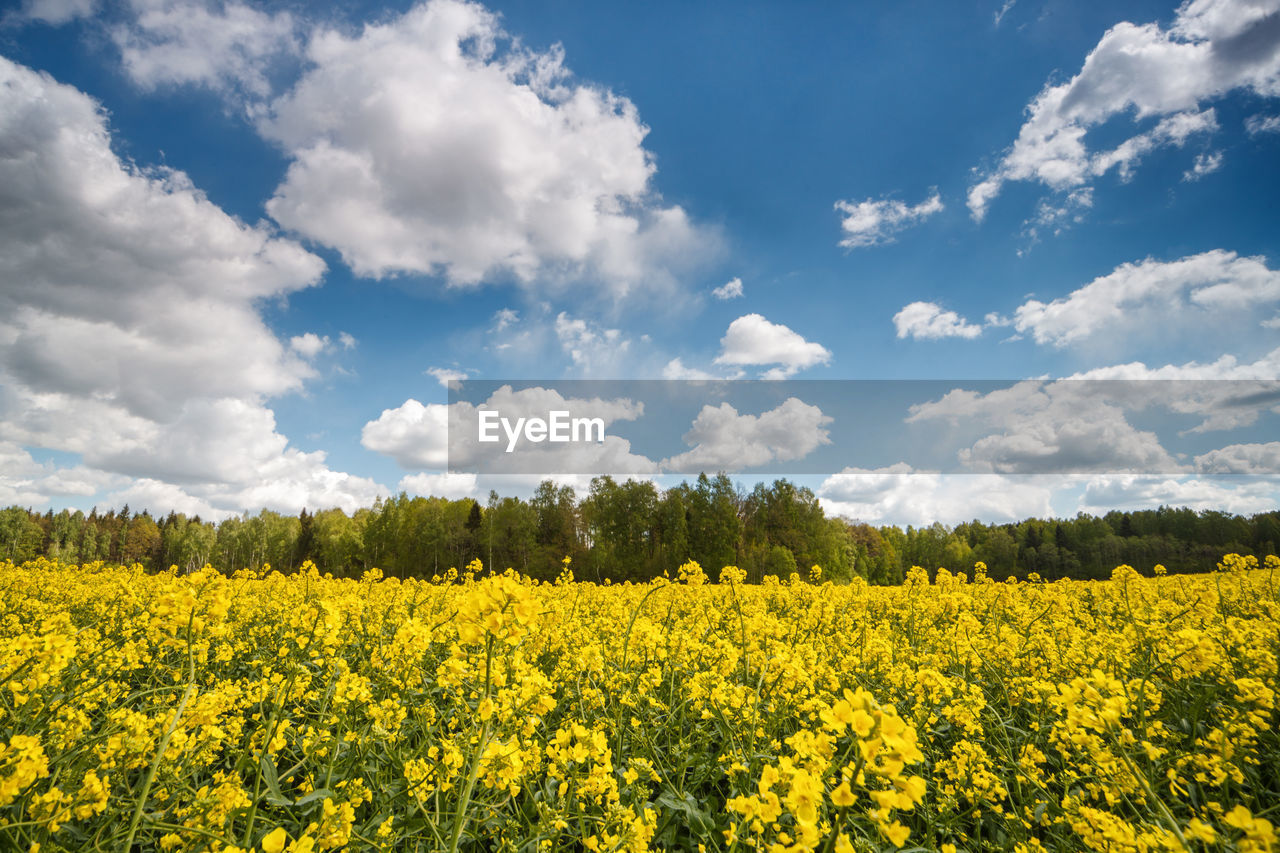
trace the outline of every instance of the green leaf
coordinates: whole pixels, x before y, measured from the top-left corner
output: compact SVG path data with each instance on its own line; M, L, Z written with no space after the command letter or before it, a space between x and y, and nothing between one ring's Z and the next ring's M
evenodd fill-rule
M314 790L310 793L305 795L294 802L294 806L300 808L325 798L330 798L334 796L333 792L326 788L322 788Z
M277 768L273 760L268 755L264 754L260 756L260 765L263 779L267 786L268 792L267 801L273 806L286 805L290 802L283 796L280 787Z

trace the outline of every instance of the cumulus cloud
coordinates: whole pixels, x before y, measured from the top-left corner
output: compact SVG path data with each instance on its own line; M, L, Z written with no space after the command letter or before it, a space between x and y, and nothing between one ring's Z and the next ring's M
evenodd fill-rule
M743 283L739 277L735 277L719 287L713 289L712 294L716 299L723 300L738 298L743 296Z
M1202 416L1204 420L1186 432L1195 433L1233 429L1254 424L1262 413L1268 410L1276 411L1280 394L1280 355L1279 348L1252 362L1242 362L1234 355L1226 354L1211 362L1202 363L1197 361L1151 367L1140 361L1097 368L1072 375L1067 380L1108 380L1096 384L1096 392L1132 409L1160 407L1172 412Z
M319 336L313 333L305 333L300 336L295 336L290 339L290 349L307 359L312 359L331 347L329 336Z
M607 433L614 422L635 420L643 414L644 405L627 399L567 398L554 389L537 387L515 390L506 384L492 393L483 403L423 404L412 398L397 408L384 410L377 420L368 422L362 430L362 445L392 458L405 469L447 469L452 472L476 472L511 475L581 474L586 472L647 475L656 472L655 462L631 452L629 440ZM551 411L566 411L573 418L600 418L606 431L604 442L584 441L561 443L520 441L517 452L506 453L507 439L499 426L497 443L480 443L478 431L480 410L493 410L514 425L519 418L548 418Z
M1252 362L1242 362L1234 355L1226 354L1211 362L1190 361L1179 365L1164 365L1152 368L1140 361L1096 368L1074 374L1067 379L1104 380L1184 380L1184 386L1211 387L1219 380L1234 380L1237 388L1243 381L1254 380L1264 383L1277 381L1272 377L1280 376L1280 347ZM1133 387L1141 387L1141 381L1129 383ZM1195 383L1186 380L1201 380ZM1218 383L1224 388L1227 383Z
M455 500L467 497L474 497L478 492L477 475L473 473L447 473L423 473L407 475L399 481L399 490L414 495L426 497L438 497Z
M227 507L217 507L207 500L188 493L181 486L148 478L139 478L108 494L106 503L111 506L127 505L137 510L145 509L158 514L172 510L190 516L198 516L207 521L220 521L239 514L240 510Z
M1226 482L1205 477L1100 476L1089 480L1080 499L1080 511L1155 509L1161 506L1186 507L1195 510L1212 510L1243 514L1250 514L1275 510L1277 494L1274 482Z
M982 326L972 324L953 311L946 310L935 303L920 301L909 304L900 310L893 318L898 338L933 339L956 337L971 339L981 335Z
M54 496L91 496L106 488L119 485L127 478L81 466L60 468L48 462L42 463L36 461L27 450L13 442L0 440L0 505L22 505L31 506L45 504Z
M1258 310L1280 303L1280 271L1271 270L1263 257L1241 257L1230 251L1215 250L1169 262L1151 259L1122 265L1066 296L1047 303L1032 299L1017 308L1013 320L1018 333L1030 333L1037 343L1060 347L1082 343L1102 335L1144 328L1159 330L1165 336L1173 329L1204 326L1211 321L1253 324Z
M424 404L414 399L408 399L400 407L384 410L376 420L366 423L362 430L361 443L366 448L391 457L403 468L410 469L449 467L448 426L448 406L444 404Z
M1074 189L1113 167L1128 170L1142 155L1157 147L1182 145L1190 134L1207 132L1216 127L1215 116L1201 105L1235 90L1246 90L1264 97L1280 96L1280 2L1276 0L1191 0L1180 7L1170 28L1122 22L1107 31L1086 59L1079 73L1065 83L1046 86L1027 107L1028 115L1016 139L995 168L969 189L968 206L977 221L1008 181L1035 181L1057 191ZM1137 120L1159 119L1154 130L1138 133L1112 151L1092 153L1085 139L1089 130L1125 113Z
M690 450L661 462L664 470L685 473L753 468L777 461L790 461L803 458L821 445L830 444L828 427L833 420L816 407L791 396L776 408L757 415L741 413L728 403L704 406L683 438Z
M93 392L93 399L109 398L134 414L159 417L190 396L272 395L298 389L313 372L305 362L286 351L257 315L254 300L285 295L317 283L325 267L322 261L291 241L275 238L264 227L246 227L206 200L180 171L144 172L121 163L111 151L106 122L92 99L45 76L0 58L0 137L8 155L0 164L5 191L0 198L6 228L0 231L0 276L7 284L0 292L0 358L16 383L46 391Z
M1144 473L1181 471L1185 468L1163 448L1155 432L1138 429L1127 421L1125 405L1107 395L1102 383L1025 381L1003 389L987 392L957 389L934 401L912 406L908 422L941 421L978 427L989 432L958 452L960 464L970 471L1006 474L1076 473L1096 471Z
M903 462L875 469L848 468L826 479L816 491L826 514L879 524L926 525L936 522L955 524L980 517L994 522L1019 520L1029 517L1051 517L1054 488L1049 482L1039 478L990 475L943 474L916 470Z
M1217 474L1274 475L1280 472L1280 442L1267 442L1263 443L1233 444L1196 456L1195 463L1197 471L1204 474Z
M832 353L818 343L808 341L785 325L772 323L759 314L753 313L738 318L731 323L721 342L721 353L715 358L714 363L734 367L777 365L762 374L762 378L775 379L790 377L800 370L829 362Z
M280 298L319 282L325 263L294 242L274 236L265 226L246 226L214 205L179 171L142 169L122 162L112 151L105 115L91 98L44 75L0 58L0 222L0 377L0 441L79 454L87 471L149 478L216 507L256 510L258 498L271 498L273 507L316 506L329 499L351 507L377 494L377 484L328 470L323 454L298 452L277 431L266 398L301 389L314 372L305 356L324 340L304 335L286 347L265 325L256 306L265 298ZM269 493L259 488L263 477L278 477Z
M120 51L124 70L137 86L145 90L174 85L198 85L260 101L271 93L269 74L274 64L296 57L300 51L299 22L287 11L270 14L245 4L220 0L131 0L127 20L111 29L111 37Z
M869 199L861 202L839 201L835 202L835 209L844 215L841 225L844 236L839 245L846 248L857 248L892 242L898 232L918 223L945 209L936 190L930 197L912 207L898 200L885 199L877 200Z
M761 315L755 313L739 317L731 323L721 341L721 351L712 364L729 369L718 373L685 365L681 358L673 358L662 369L662 378L672 380L692 380L737 379L743 376L743 367L768 367L759 374L762 379L786 379L803 369L830 362L831 353L819 344L808 341L785 325L772 323Z
M480 5L452 0L431 0L351 36L332 29L313 32L306 51L307 70L292 89L274 101L258 127L283 148L292 162L267 208L280 224L338 251L357 275L377 277L406 273L439 274L451 285L466 286L493 279L511 279L530 286L591 280L616 298L634 289L665 291L676 288L677 277L718 245L715 233L692 223L682 208L663 204L650 185L656 167L642 143L648 131L629 99L571 77L559 46L540 53L509 39L495 16Z

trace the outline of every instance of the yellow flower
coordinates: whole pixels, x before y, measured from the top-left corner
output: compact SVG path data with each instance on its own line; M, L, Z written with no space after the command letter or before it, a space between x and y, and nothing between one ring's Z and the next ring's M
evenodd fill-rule
M288 838L286 831L281 827L276 827L260 839L260 844L264 853L282 853Z
M900 823L895 821L882 829L886 838L896 847L900 847L904 846L910 834L910 830L905 826Z

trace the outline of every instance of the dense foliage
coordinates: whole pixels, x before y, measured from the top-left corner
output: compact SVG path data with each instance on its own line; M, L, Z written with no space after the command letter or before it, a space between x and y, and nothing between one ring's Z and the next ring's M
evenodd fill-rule
M712 585L695 563L649 584L546 583L472 567L431 582L325 577L308 565L296 574L145 573L136 567L0 564L0 848L46 852L97 850L321 853L329 850L450 851L630 850L927 851L1273 851L1280 803L1280 725L1276 703L1280 626L1280 560L1226 556L1215 574L1145 577L1122 565L1109 581L997 582L984 576L913 570L899 587L823 583L820 572L749 586L732 566Z
M1169 508L1058 520L1031 519L1015 524L964 523L951 529L940 524L920 528L870 525L826 516L812 491L783 480L742 492L725 476L701 478L662 492L651 483L597 478L581 501L572 488L543 483L529 500L491 494L485 506L471 500L397 496L350 515L336 508L288 516L266 510L214 523L176 513L154 517L129 511L36 513L16 507L0 511L0 558L19 562L41 556L68 562L112 561L158 571L173 566L192 571L208 563L226 571L268 565L288 573L310 559L324 572L355 577L375 566L391 576L429 578L476 558L541 579L555 579L563 556L570 555L581 578L644 581L673 571L689 558L707 566L738 565L752 582L821 564L828 577L842 581L857 576L876 584L900 583L910 566L960 568L982 561L995 576L1101 579L1122 563L1147 572L1159 563L1174 573L1202 571L1227 551L1260 557L1280 550L1280 511L1245 517L1219 512Z

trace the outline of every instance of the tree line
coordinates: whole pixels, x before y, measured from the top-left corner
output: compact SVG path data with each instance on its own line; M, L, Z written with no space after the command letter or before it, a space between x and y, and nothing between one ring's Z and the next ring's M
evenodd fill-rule
M549 581L560 574L566 556L579 580L649 581L694 558L714 578L725 564L743 568L751 582L822 566L824 577L839 581L857 576L877 584L899 584L910 566L968 571L981 560L992 577L1105 578L1120 563L1148 572L1158 563L1172 572L1208 571L1228 551L1264 557L1280 545L1280 510L1245 517L1224 512L1171 508L992 524L980 522L901 528L827 516L812 491L783 479L744 490L722 474L661 490L652 483L595 478L585 496L546 480L528 500L491 493L487 501L397 495L350 515L337 508L287 515L267 510L214 522L173 512L161 517L131 510L36 512L16 506L0 511L0 558L19 562L41 556L72 562L104 561L192 571L208 563L227 572L242 568L294 571L307 559L334 576L358 576L374 566L390 577L431 577L480 559L487 567L508 568Z

